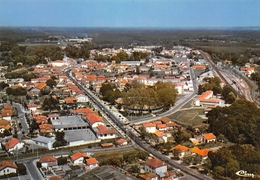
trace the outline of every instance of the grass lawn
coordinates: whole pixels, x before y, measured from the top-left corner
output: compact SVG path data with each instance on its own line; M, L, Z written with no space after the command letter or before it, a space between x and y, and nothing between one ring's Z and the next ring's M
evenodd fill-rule
M204 123L202 122L206 120L202 118L198 115L204 115L203 110L204 109L189 109L187 110L182 110L178 111L175 113L167 117L169 118L176 122L179 122L180 124L196 126L203 125Z

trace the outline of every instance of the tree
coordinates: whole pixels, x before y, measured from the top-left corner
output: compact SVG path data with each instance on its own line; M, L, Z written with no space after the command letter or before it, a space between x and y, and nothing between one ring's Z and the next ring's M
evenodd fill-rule
M55 134L55 140L57 140L53 143L53 147L58 147L67 145L67 141L64 139L65 135L64 131L56 131Z
M57 85L56 81L52 78L50 80L49 78L46 82L46 85L52 88L56 86Z

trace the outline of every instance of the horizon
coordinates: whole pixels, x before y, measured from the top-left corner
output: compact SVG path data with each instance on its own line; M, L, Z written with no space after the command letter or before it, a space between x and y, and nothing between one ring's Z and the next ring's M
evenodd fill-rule
M184 29L202 29L207 28L216 29L220 28L249 27L260 27L260 1L256 0L180 0L126 0L122 1L118 0L101 0L97 1L87 0L35 0L2 0L0 8L0 26L15 27L73 27L96 28L146 28L150 29L159 28L173 29L171 28Z

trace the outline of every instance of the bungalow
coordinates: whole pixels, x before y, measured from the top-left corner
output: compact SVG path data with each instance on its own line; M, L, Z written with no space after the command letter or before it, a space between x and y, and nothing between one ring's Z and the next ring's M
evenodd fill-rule
M10 161L5 160L1 162L0 163L0 176L7 175L14 173L14 174L17 173L17 168L18 168L16 164Z
M155 133L157 131L156 128L156 124L152 123L144 123L143 126L145 128L146 132L151 133Z
M40 158L39 162L41 163L42 167L47 168L53 166L57 166L58 164L58 163L57 159L53 156L44 156Z
M208 156L208 152L211 150L207 149L203 149L201 150L197 147L193 147L195 148L191 148L190 150L193 154L194 155L195 155L203 159L206 159Z
M158 139L160 141L158 142L165 143L167 142L167 137L165 133L158 131L154 133Z
M62 176L58 175L56 176L52 176L47 178L49 179L46 180L62 180Z
M98 138L101 139L108 139L115 138L116 136L116 131L113 129L109 129L105 126L103 125L99 125L94 129L96 133Z
M30 110L32 112L36 111L37 109L37 105L33 103L29 103L27 106L29 111Z
M201 135L203 136L203 137L202 141L206 143L213 142L217 141L216 140L216 136L212 133L208 133L206 134Z
M88 102L89 100L89 99L86 95L82 94L80 94L76 96L75 97L77 101L77 102L82 103Z
M166 124L170 122L171 120L170 119L166 117L163 117L159 120L164 124Z
M22 141L16 138L11 138L5 145L6 150L11 153L16 150L18 150L22 149L25 143Z
M6 120L0 120L0 133L4 133L5 130L10 130L12 128L10 124L10 121Z
M72 105L76 103L77 101L78 100L74 97L68 97L66 98L65 99L65 103L68 105Z
M153 158L148 158L145 162L144 166L144 170L147 172L155 173L156 174L162 176L160 177L164 177L164 173L167 172L167 165L162 162L161 160Z
M39 125L40 133L48 135L51 135L53 131L53 126L50 124L41 124Z
M189 153L189 148L185 146L179 145L178 145L173 148L172 149L177 155L178 153L178 157L181 159L182 158Z
M36 120L37 124L47 124L48 122L48 120L46 116L42 115L39 115L35 117L35 122Z
M115 144L122 146L127 145L127 141L125 139L121 138L115 142L117 143Z
M98 161L94 158L88 158L90 159L86 159L86 164L88 168L86 169L92 169L98 167Z
M77 165L85 163L85 159L88 158L87 154L79 152L75 153L72 155L70 157L71 162L75 165Z
M9 120L9 122L12 118L12 110L7 110L3 109L1 113L2 114L2 118L6 120Z
M144 180L158 180L158 176L156 174L152 173L142 173L144 174L139 174L139 177Z

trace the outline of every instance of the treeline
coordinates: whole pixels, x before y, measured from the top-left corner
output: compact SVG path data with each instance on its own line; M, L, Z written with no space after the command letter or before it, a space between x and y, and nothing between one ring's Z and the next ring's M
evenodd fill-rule
M218 179L235 179L238 177L234 174L239 170L246 170L251 173L260 175L260 151L259 147L260 143L260 111L254 103L244 100L238 98L231 106L227 107L217 107L213 109L207 114L209 126L209 131L214 133L219 139L226 139L231 142L236 144L229 147L224 147L215 152L209 152L208 156L210 161L208 162L208 166L209 170L213 173L214 177Z
M208 52L210 54L213 61L214 62L222 62L226 60L231 60L233 65L244 66L246 62L247 64L249 61L249 59L253 58L256 64L260 65L260 61L255 57L259 57L260 55L260 51L258 50L256 50L248 49L240 53L236 52L228 51L222 51L210 50L206 50L206 52Z
M221 94L226 103L231 104L236 100L236 96L237 94L233 87L229 85L226 85L222 88L220 84L221 84L221 81L219 77L215 77L209 78L207 77L202 80L206 82L207 83L201 84L198 87L198 94L203 94L201 93L205 92L209 90L212 90L214 95Z
M251 144L255 146L260 146L260 112L255 104L246 100L238 99L232 105L228 107L217 107L208 112L207 116L209 125L209 131L213 132L217 136L221 134L225 136L230 142L241 144Z
M214 178L219 179L237 179L238 177L235 173L240 170L245 170L249 173L251 173L255 175L259 175L260 173L260 149L252 146L253 145L248 144L244 144L242 145L235 145L228 147L226 147L222 148L215 152L209 152L208 155L209 160L208 165L209 171L210 169L213 174Z
M117 63L121 63L119 62L128 60L133 61L138 61L142 59L143 59L147 60L148 58L148 54L143 52L135 51L130 55L129 56L126 52L122 51L120 52L115 55L111 57L107 55L101 55L103 54L97 55L96 55L94 59L100 62L100 61L104 62L106 61L110 62L115 61Z
M11 49L10 51L6 51L1 54L1 60L5 61L4 62L3 65L11 66L13 67L17 67L27 65L25 66L30 66L42 63L46 64L49 61L55 60L64 58L63 57L63 52L61 48L53 45L49 45L31 46L22 46L14 45Z

